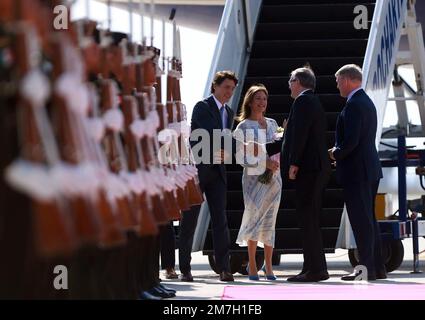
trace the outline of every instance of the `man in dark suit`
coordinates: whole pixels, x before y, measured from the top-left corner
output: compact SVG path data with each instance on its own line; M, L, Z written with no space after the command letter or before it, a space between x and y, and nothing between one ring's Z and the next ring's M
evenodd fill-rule
M298 68L292 72L289 81L289 87L291 91L291 96L294 100L289 116L281 153L281 170L282 178L294 180L296 191L296 211L299 221L302 237L304 261L301 273L287 279L291 282L315 282L329 279L325 257L320 226L320 218L323 192L330 175L330 164L327 152L326 137L326 117L318 97L313 94L316 80L313 71L308 68Z
M234 73L229 71L221 71L216 73L211 88L212 95L206 99L197 103L194 108L191 121L191 128L192 132L191 143L195 156L200 156L202 160L197 166L201 190L205 193L211 217L215 262L219 271L221 281L235 281L230 271L229 255L230 243L230 238L225 210L226 204L226 175L224 161L230 152L224 150L222 144L214 144L212 139L216 138L215 132L231 128L234 116L234 112L226 104L232 96L238 81ZM180 225L179 240L179 265L182 281L193 281L190 264L193 239L200 209L198 205L183 213ZM192 141L199 129L204 129L203 133L207 133L209 141ZM200 155L195 152L198 143L208 143L209 156L201 153L206 150L202 147Z
M175 260L176 238L173 223L171 220L167 224L160 226L160 249L161 265L161 269L165 270L165 279L176 279L179 277L175 271Z
M337 176L344 189L344 199L359 254L359 262L367 268L369 280L382 279L387 277L382 257L380 231L374 213L375 202L379 181L382 177L382 171L375 143L377 126L377 118L376 109L372 101L361 87L362 83L362 73L361 68L353 64L344 66L335 73L336 80L341 96L347 98L347 102L340 114L337 121L335 146L328 151L332 160L336 160L337 168ZM342 280L353 281L359 274L354 273L343 277Z
M323 246L322 236L320 228L320 215L322 207L322 200L323 192L330 175L330 164L327 153L326 136L326 116L318 97L313 92L317 81L312 70L308 68L300 68L292 71L288 86L291 90L291 97L295 99L290 112L281 154L281 168L283 176L295 181L296 199L296 208L299 219L303 241L304 259L303 269L299 275L289 278L288 281L295 282L312 282L325 280L329 278Z

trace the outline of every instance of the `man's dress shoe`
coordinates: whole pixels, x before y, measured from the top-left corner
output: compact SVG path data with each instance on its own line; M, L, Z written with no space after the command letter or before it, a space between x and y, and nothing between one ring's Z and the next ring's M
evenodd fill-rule
M226 271L222 271L224 272L221 272L219 277L220 281L228 282L232 282L234 281L234 277L233 276L230 272Z
M176 291L172 290L168 290L163 288L159 283L155 288L159 290L160 291L161 291L166 294L171 298L176 296Z
M157 296L153 295L146 291L142 291L139 296L140 299L143 300L161 300L164 298Z
M341 280L346 281L354 281L357 279L355 278L361 277L362 272L353 272L353 273L341 277ZM367 280L369 281L373 281L377 279L377 276L375 275L368 275ZM379 279L383 279L385 278L381 278ZM364 280L366 279L361 279Z
M157 286L152 288L151 289L147 291L152 295L163 298L172 298L176 296L175 293L167 292L161 289L161 288Z
M173 292L171 293L176 293L176 290L166 286L160 283L157 285L162 289L166 291Z
M167 268L165 271L165 278L168 279L177 279L178 277L177 273L175 272L174 268Z
M180 277L180 280L184 282L193 282L193 277L191 273L192 272L187 272L189 273L182 273Z
M288 278L287 281L290 282L316 282L323 281L329 279L329 275L327 272L319 273L314 273L308 272L306 273L302 273L293 277Z

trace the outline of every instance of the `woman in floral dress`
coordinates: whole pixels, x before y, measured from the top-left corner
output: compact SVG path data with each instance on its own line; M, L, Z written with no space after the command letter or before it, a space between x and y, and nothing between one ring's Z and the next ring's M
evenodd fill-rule
M242 185L245 209L239 233L236 242L241 246L248 246L249 262L249 280L259 280L255 256L257 245L264 248L265 258L265 267L266 279L275 280L272 269L272 257L275 240L275 224L281 198L282 184L279 167L279 162L269 157L265 151L264 144L275 141L279 126L274 119L264 117L267 105L268 93L266 88L262 85L253 85L246 93L238 120L240 121L235 131L235 136L238 141L238 162L244 167L242 179ZM263 167L267 168L265 172ZM256 142L251 144L248 142Z

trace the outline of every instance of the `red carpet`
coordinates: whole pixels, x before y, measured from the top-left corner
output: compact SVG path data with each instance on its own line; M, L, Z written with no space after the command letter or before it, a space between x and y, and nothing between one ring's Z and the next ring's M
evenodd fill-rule
M353 284L329 285L323 283L321 284L311 284L295 285L291 284L236 286L226 286L222 296L222 300L229 300L233 299L242 300L425 300L425 285L421 284Z

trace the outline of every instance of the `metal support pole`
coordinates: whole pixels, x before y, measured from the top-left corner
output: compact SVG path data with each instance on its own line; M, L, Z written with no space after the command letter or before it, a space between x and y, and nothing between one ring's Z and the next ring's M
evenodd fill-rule
M406 222L407 218L407 201L406 178L406 139L404 134L400 134L398 137L398 187L399 193L398 191L399 209L399 221Z
M419 250L418 229L418 223L417 214L415 211L412 215L412 233L413 253L413 269L412 274L420 274L423 272L419 270Z
M396 105L397 112L398 118L398 127L406 130L409 125L408 112L407 114L406 99L410 99L405 97L404 92L404 86L402 81L398 72L398 66L396 65L394 69L394 79L392 82L393 89L395 98L391 101L395 101ZM416 101L416 97L414 100ZM390 101L390 99L387 100Z

